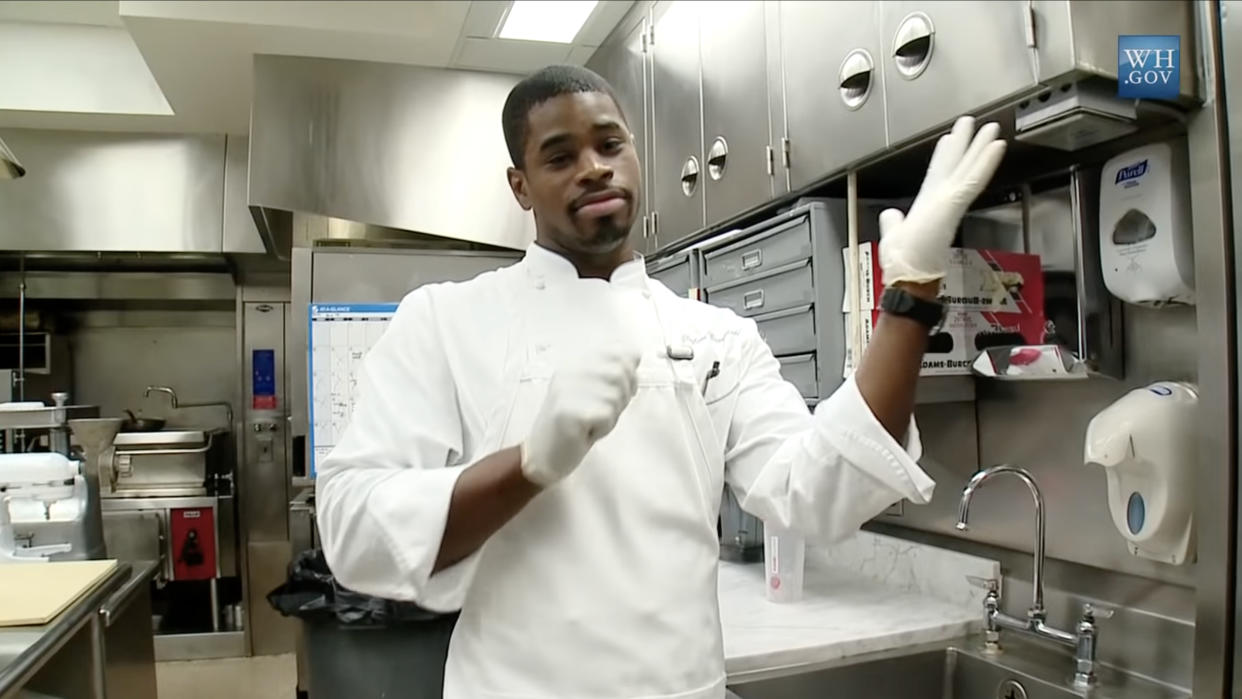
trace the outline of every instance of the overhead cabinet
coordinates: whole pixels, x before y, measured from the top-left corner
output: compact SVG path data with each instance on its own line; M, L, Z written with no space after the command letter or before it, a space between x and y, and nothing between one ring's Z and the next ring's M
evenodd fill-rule
M790 186L800 188L886 147L885 106L879 26L879 3L858 1L826 2L780 2L780 39L785 86L784 102Z
M639 139L645 144L648 224L645 250L652 252L684 244L686 239L788 192L808 188L848 168L947 129L955 118L1017 104L1087 76L1116 79L1118 34L1178 34L1181 48L1180 83L1183 101L1196 95L1193 8L1191 3L1155 3L1136 0L1009 0L942 2L937 0L732 2L665 1L634 12L644 21L613 36L590 63L614 85L626 111L646 109Z
M700 45L702 87L704 173L699 174L705 188L707 226L718 223L768 200L772 195L772 174L773 168L772 133L769 127L767 54L765 24L765 4L761 2L700 2ZM657 43L656 57L665 47Z
M896 1L877 3L880 12L879 29L882 40L882 58L889 145L897 145L967 114L1035 87L1032 49L1034 45L1033 21L1028 1L1000 0L985 2Z
M765 2L661 2L622 38L603 47L587 64L609 80L628 114L640 109L644 116L641 128L631 114L631 127L644 145L647 221L641 225L647 251L672 245L703 229L770 200L779 159L777 148L783 130L774 127L770 116L772 101L779 101L779 81L770 80L772 65L768 57L771 37Z
M661 248L700 230L704 225L704 153L702 147L702 115L700 97L700 72L699 37L700 3L680 1L657 6L651 39L652 73L651 189L652 229Z
M1181 98L1193 100L1197 98L1195 34L1194 25L1195 3L1097 0L1032 0L1030 4L1036 39L1037 77L1041 84L1052 85L1065 79L1086 75L1117 79L1118 56L1117 43L1119 35L1178 35L1180 56L1178 82Z
M646 43L649 26L647 18L642 18L625 36L623 41L601 49L591 59L589 66L608 80L612 87L634 137L634 146L639 158L643 185L639 193L641 201L636 216L636 224L631 233L635 248L647 252L654 251L654 238L650 235L648 222L650 172L648 167L650 156L648 133L648 87L650 72Z

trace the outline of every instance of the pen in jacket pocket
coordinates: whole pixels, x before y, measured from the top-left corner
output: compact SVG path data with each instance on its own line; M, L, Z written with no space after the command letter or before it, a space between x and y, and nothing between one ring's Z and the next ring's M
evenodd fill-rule
M707 374L703 382L702 393L705 397L710 380L718 375L720 370L720 361L713 361L712 367Z

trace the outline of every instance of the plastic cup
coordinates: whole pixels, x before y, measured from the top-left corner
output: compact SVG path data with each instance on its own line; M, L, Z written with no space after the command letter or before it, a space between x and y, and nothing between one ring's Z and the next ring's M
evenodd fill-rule
M803 591L805 554L805 541L803 537L789 530L781 530L765 524L764 531L765 592L768 600L778 603L792 603L801 600Z

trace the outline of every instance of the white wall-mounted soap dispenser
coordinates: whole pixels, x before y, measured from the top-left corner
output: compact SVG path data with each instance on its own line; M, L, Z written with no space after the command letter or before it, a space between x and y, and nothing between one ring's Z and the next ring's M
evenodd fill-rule
M1194 267L1187 155L1184 141L1169 141L1149 144L1123 153L1109 160L1102 168L1099 214L1100 257L1105 284L1114 296L1129 303L1157 307L1169 304L1195 304Z
M1115 526L1125 539L1132 555L1178 565L1193 559L1194 474L1197 463L1196 419L1198 398L1196 386L1186 383L1162 381L1131 391L1096 415L1088 425L1084 454L1085 464L1102 466L1106 470L1109 508Z

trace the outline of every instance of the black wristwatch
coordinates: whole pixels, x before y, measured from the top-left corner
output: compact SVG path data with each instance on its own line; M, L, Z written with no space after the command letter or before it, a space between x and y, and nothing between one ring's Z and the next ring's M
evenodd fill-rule
M886 313L912 319L926 326L929 330L938 326L944 318L944 305L938 301L924 299L900 288L894 287L887 287L883 293L881 299L881 309Z

